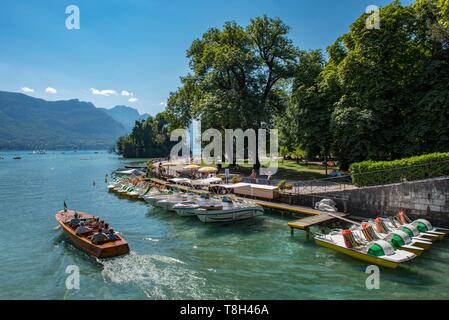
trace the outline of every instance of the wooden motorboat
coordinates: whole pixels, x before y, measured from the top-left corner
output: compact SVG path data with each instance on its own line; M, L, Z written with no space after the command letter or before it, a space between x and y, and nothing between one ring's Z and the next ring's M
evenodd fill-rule
M64 232L75 246L81 250L93 256L101 259L114 257L123 255L129 253L129 248L128 244L120 235L116 235L118 239L113 241L108 241L101 244L95 244L90 240L89 236L78 236L75 232L68 224L74 216L75 211L71 210L66 211L62 210L55 214L56 219L62 228ZM77 212L81 221L89 221L95 217L91 215L83 212Z
M401 264L416 258L415 254L407 251L397 250L388 242L384 240L379 240L364 244L357 242L351 230L337 231L333 231L326 235L319 235L315 236L315 241L318 245L329 248L362 261L373 264L390 268L396 268Z

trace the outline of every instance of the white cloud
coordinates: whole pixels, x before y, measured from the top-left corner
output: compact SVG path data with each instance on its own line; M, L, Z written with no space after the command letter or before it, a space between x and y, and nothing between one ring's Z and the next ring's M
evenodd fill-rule
M138 101L138 98L134 97L132 97L127 101L132 103Z
M57 94L57 90L56 89L51 87L47 87L45 90L46 93L53 94Z
M90 92L95 95L102 95L104 96L117 95L117 92L114 90L99 90L94 88L90 88Z
M164 102L160 102L159 105L162 106L166 106L166 102L162 101Z
M31 88L27 87L21 87L21 91L25 92L26 93L33 93L35 90Z
M122 90L121 93L122 96L133 96L133 93L130 92L126 90Z

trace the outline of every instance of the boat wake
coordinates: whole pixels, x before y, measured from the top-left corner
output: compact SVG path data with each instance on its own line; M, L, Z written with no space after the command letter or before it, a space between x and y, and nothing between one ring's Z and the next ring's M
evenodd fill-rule
M102 273L103 279L107 282L111 281L116 284L128 284L136 287L144 293L147 298L152 299L201 299L207 297L207 289L205 279L200 277L196 271L188 269L185 263L181 261L167 256L151 255L140 255L131 251L129 255L114 259L101 261L104 267Z

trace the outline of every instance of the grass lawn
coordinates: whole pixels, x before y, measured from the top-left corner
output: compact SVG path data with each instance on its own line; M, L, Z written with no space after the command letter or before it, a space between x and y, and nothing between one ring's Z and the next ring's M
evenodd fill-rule
M293 160L279 160L278 165L278 172L272 177L275 179L298 180L308 180L321 179L326 178L325 172L325 168L316 163L309 163L306 166L305 163L297 163ZM243 169L239 173L249 176L250 173L253 166L252 164L245 164L247 163L238 165ZM328 169L328 173L330 173L332 169Z

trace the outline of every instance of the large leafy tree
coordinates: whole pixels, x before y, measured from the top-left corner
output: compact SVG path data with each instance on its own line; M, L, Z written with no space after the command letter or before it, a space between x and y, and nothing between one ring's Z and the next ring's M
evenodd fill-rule
M324 79L326 75L322 72L325 64L324 58L320 50L306 52L299 52L299 64L296 70L292 88L292 93L286 114L282 114L280 126L284 143L294 150L299 144L309 157L330 155L331 136L329 131L332 102L329 98L329 91L327 79Z
M273 127L276 113L285 110L287 98L285 89L286 83L293 75L297 58L297 50L288 37L289 28L279 19L273 19L263 16L251 20L250 24L245 29L234 22L226 22L222 30L214 28L207 31L201 38L194 41L187 52L187 56L190 61L191 73L182 79L182 85L177 92L171 93L168 103L167 111L178 120L178 125L185 125L192 119L201 119L203 129L211 128L224 129L241 128L245 130L249 128L256 129Z

